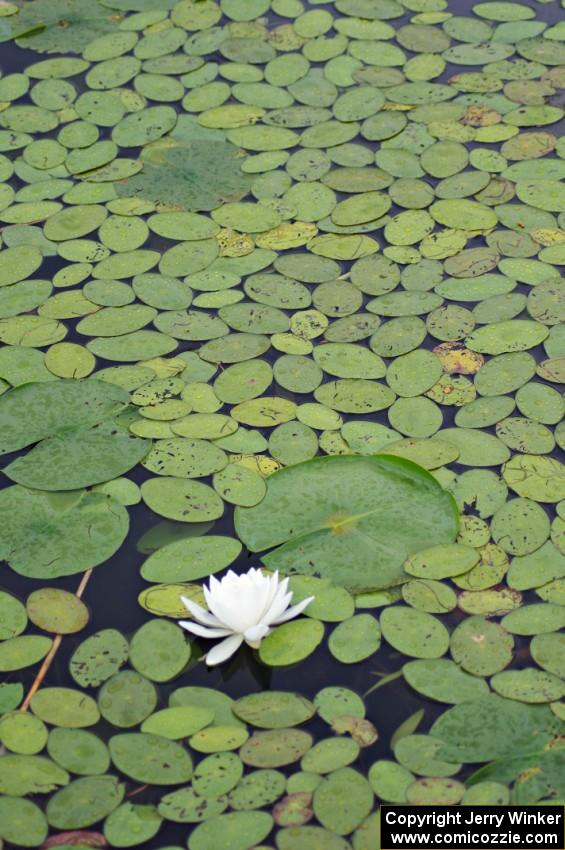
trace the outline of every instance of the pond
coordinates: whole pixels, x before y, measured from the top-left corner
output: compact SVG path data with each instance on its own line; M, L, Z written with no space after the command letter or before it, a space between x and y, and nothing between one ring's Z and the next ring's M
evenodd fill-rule
M535 803L565 801L565 636L564 307L560 270L565 263L565 60L563 8L559 3L427 0L44 0L0 1L0 450L0 558L0 847L131 847L208 850L377 850L380 805ZM288 577L293 604L314 596L304 610L214 666L206 656L222 636L194 636L192 602L206 606L202 585L253 568ZM256 625L266 605L233 588L217 611Z

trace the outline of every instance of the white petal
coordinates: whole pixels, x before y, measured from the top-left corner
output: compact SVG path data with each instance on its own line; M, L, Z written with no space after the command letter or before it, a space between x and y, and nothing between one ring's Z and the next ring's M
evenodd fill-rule
M261 640L269 634L270 630L268 626L259 624L251 627L245 631L244 638L247 643L256 649Z
M238 634L232 634L219 643L210 650L206 656L206 663L210 666L214 666L223 662L236 652L243 642L243 636Z
M262 619L262 622L269 624L276 622L278 617L282 614L289 605L292 598L292 592L285 594L277 594L271 606Z
M309 604L313 601L315 597L308 597L296 605L289 608L283 613L271 622L275 625L285 622L301 614Z
M232 589L229 594L223 589L217 593L212 593L208 605L215 616L232 631L236 633L243 632L247 624L242 614L242 597ZM249 598L249 593L244 598Z
M278 579L278 571L276 571L268 580L268 592L266 596L264 605L262 610L258 613L257 622L262 622L264 618L270 609L274 601L281 592L281 586Z
M208 628L199 624L189 621L179 621L179 625L186 629L188 631L198 636L212 639L214 638L223 637L232 634L231 630L222 628Z
M187 597L181 596L181 600L187 609L188 612L198 621L206 625L214 627L222 627L221 623L215 616Z

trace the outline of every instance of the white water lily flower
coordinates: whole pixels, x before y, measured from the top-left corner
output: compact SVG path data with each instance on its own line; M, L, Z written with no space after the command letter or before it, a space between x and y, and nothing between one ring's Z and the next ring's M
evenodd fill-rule
M261 570L252 568L246 574L237 574L230 570L221 581L211 575L208 587L202 586L208 610L204 609L189 598L180 596L189 613L196 621L179 621L182 627L199 637L224 639L206 654L206 663L211 666L218 665L234 654L244 641L254 649L258 648L262 639L272 632L272 627L300 615L315 597L308 597L296 605L289 607L293 593L288 591L288 578L279 581L278 571L270 576L264 575Z

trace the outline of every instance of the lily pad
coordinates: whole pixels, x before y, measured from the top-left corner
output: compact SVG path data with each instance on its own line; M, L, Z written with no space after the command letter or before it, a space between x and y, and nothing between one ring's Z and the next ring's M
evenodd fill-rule
M48 832L48 825L43 811L32 801L5 795L0 802L0 837L5 840L21 846L33 847L38 846L45 840Z
M234 850L245 850L249 847L259 844L270 833L273 822L272 818L267 812L230 812L232 813L218 815L197 826L190 836L188 842L189 850L212 850L219 846L225 846L228 841Z
M98 722L100 715L97 705L91 697L77 690L63 687L51 687L41 689L32 698L30 705L34 714L45 722L65 728L79 728L91 726Z
M318 574L358 591L390 586L402 576L402 565L407 555L425 545L452 540L456 529L456 514L450 499L424 471L405 461L386 457L328 457L285 469L267 479L267 495L257 507L246 509L236 508L236 528L241 539L254 552L277 546L281 547L263 557L267 566L291 573ZM404 510L418 517L418 528L401 526ZM384 486L387 498L376 503L370 496L373 488L382 493ZM354 551L356 563L348 566L347 560ZM360 487L360 475L365 483Z
M285 623L277 628L260 643L259 656L262 662L272 667L285 666L296 663L309 656L322 641L324 634L324 626L320 621L309 619L303 619L292 622Z
M129 659L132 667L151 681L164 682L176 677L187 665L191 656L191 647L186 638L185 632L177 625L163 619L152 619L142 625L134 634L130 643Z
M46 812L48 822L53 827L60 830L66 830L79 829L93 825L111 813L121 802L125 793L125 788L117 777L109 775L86 777L75 780L51 797L47 805Z
M204 537L175 541L159 549L146 560L141 569L141 575L146 581L163 582L174 582L193 581L219 571L230 565L237 557L241 550L241 543L233 538L209 535Z
M369 614L357 614L349 619L345 620L334 629L328 641L328 647L333 656L339 661L346 664L357 663L377 652L381 641L380 629L377 620Z
M403 675L409 684L420 693L429 698L448 703L455 704L479 698L488 692L488 687L483 679L476 677L464 672L459 665L448 659L412 660L403 666Z
M117 386L89 378L85 381L56 381L26 384L0 397L0 421L2 425L2 440L0 444L0 452L4 454L18 450L47 437L61 436L70 429L93 427L123 410L128 400L128 394Z
M237 200L248 193L251 179L242 172L236 146L224 141L211 141L195 140L189 143L172 143L157 149L145 159L143 171L121 182L118 187L118 193L122 196L165 202L188 211L213 210L226 199Z
M313 806L316 817L324 827L339 835L344 835L349 833L360 825L371 811L373 803L373 793L367 780L351 768L345 767L335 771L319 785L314 793Z
M51 579L84 571L105 561L120 547L127 534L129 524L127 510L113 499L100 494L77 491L71 494L53 495L35 492L17 485L2 490L0 505L5 520L0 535L0 551L15 572L31 578Z
M445 742L439 756L450 760L469 762L485 762L524 752L541 751L553 736L559 725L558 720L546 706L531 706L490 693L477 700L463 703L448 710L432 725L431 734Z
M311 748L313 741L311 735L302 730L290 729L278 729L267 731L255 732L242 747L240 751L240 756L244 764L260 768L277 768L296 762Z
M31 593L26 602L26 607L31 621L44 631L62 634L68 634L80 631L87 624L89 617L89 613L85 604L73 594L57 588L43 588Z
M181 784L188 781L192 774L192 761L187 751L179 744L157 735L145 733L128 733L113 736L108 743L112 760L119 770L138 782L160 785Z
M442 622L431 614L406 607L393 606L384 610L380 619L381 628L384 639L399 651L407 655L418 658L440 658L447 650L450 636Z
M238 717L248 723L259 728L275 729L295 726L305 722L311 718L315 712L315 705L297 693L270 691L250 695L240 698L234 705L234 711Z
M71 657L69 664L70 674L81 687L98 686L111 677L124 664L127 659L129 651L128 643L121 633L114 629L104 629L90 636L79 645Z

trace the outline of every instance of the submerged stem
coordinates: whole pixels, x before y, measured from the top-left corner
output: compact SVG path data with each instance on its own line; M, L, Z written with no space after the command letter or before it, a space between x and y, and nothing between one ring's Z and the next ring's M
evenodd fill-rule
M62 642L63 635L57 634L54 639L50 650L43 662L20 708L20 712L26 712L34 695L40 687L51 666L54 658ZM85 590L92 573L92 568L84 573L75 594L76 598L81 598Z

